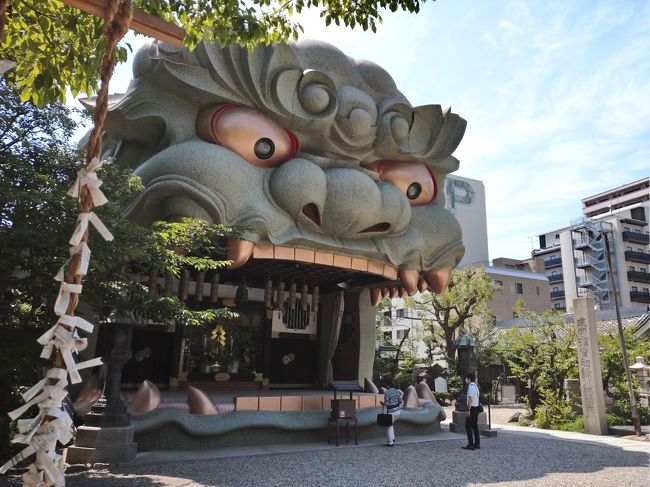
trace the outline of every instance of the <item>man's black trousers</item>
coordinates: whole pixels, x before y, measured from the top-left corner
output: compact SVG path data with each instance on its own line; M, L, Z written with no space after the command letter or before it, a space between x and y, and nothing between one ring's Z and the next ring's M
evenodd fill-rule
M480 437L478 425L478 420L479 412L478 407L470 407L470 415L466 418L465 427L468 439L468 445L479 446L480 444Z

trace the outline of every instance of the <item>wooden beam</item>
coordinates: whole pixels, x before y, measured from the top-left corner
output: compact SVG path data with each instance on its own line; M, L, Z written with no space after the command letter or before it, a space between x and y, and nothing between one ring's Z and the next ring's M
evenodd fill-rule
M186 33L183 28L174 25L134 7L134 13L130 28L142 34L146 35L175 46L181 46ZM61 0L63 3L99 17L105 18L109 0Z

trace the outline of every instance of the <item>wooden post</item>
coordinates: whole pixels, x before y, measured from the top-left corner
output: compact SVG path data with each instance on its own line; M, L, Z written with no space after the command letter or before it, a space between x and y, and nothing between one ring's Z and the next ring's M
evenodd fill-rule
M181 46L185 35L184 29L163 20L159 18L146 13L139 9L134 7L133 18L130 25L130 28L142 34L146 35L175 46ZM61 0L63 3L99 17L105 18L109 0Z

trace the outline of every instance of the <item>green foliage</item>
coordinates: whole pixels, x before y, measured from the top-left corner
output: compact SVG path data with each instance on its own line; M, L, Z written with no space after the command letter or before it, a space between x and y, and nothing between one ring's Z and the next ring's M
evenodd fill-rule
M9 3L4 39L0 40L0 59L14 60L19 66L8 76L22 90L22 101L30 100L38 105L65 100L67 87L75 97L79 93L90 94L98 89L99 67L106 42L101 35L103 20L65 5L60 1L14 0ZM183 27L186 32L185 45L192 49L201 39L216 40L222 45L237 43L251 48L260 43L277 43L297 38L304 29L291 17L307 8L317 8L326 25L333 23L353 28L357 26L375 32L377 23L382 21L380 10L388 8L392 13L398 9L419 13L420 5L427 0L374 0L359 2L348 0L253 0L246 2L238 0L134 0L134 5L151 14ZM129 44L117 47L117 62L125 61Z
M628 383L623 360L623 355L618 334L613 332L605 334L599 334L598 338L604 387L608 394L615 398L613 420L618 422L611 424L632 424ZM624 338L629 364L634 363L636 356L644 357L646 363L650 362L650 340L646 338L633 339L633 330L629 328L624 331ZM637 407L642 424L650 424L650 411L646 408L639 405L639 385L633 373L632 380ZM623 423L617 421L624 421Z
M452 398L456 398L460 395L464 388L464 379L460 375L453 373L449 373L446 378L448 391Z
M493 316L487 306L494 294L499 288L486 273L484 268L467 266L461 269L456 269L452 273L448 289L440 294L425 292L417 299L411 299L407 300L408 305L416 310L423 323L424 339L431 362L444 357L451 365L456 363L456 341L458 337L458 330L462 327L470 333L478 343L482 343L488 336L494 324Z
M535 409L535 423L538 428L545 429L568 430L568 424L573 423L577 417L570 404L562 397L558 397L554 390L545 390L543 389L539 392L545 405L539 406Z
M522 419L518 421L518 426L527 427L532 426L533 424L533 422L531 420L527 419Z
M552 393L558 399L563 397L564 392L563 385L564 379L577 377L577 357L573 345L575 333L572 326L566 324L562 316L555 312L549 311L539 314L520 309L518 316L524 321L524 327L514 327L500 334L495 348L498 356L509 365L513 373L528 385L528 403L530 408L535 410L540 402L542 390L546 391L549 398Z
M34 340L56 322L53 307L58 287L53 277L69 256L69 239L73 231L78 212L77 203L66 195L81 165L82 157L69 142L75 124L68 109L57 103L39 109L30 103L21 103L18 88L10 87L0 78L0 196L0 371L0 450L8 452L9 424L5 422L7 412L19 406L19 387L34 384L39 378L39 367L47 364L39 359L40 349ZM106 242L92 230L89 242L92 252L89 274L85 280L79 313L97 323L107 319L130 319L134 321L174 322L179 325L192 326L234 317L228 309L189 310L177 297L152 297L139 275L148 276L151 266L172 274L178 274L180 268L195 265L203 269L219 269L226 265L222 248L210 239L239 233L233 229L192 221L181 224L159 224L152 228L138 227L122 217L122 209L143 188L139 180L113 163L101 167L102 189L110 202L96 209L97 214L116 237L113 242ZM181 255L170 248L171 244L182 250Z
M76 217L76 202L65 195L79 167L77 151L68 141L76 124L70 116L70 111L62 105L56 103L40 109L29 103L21 103L19 90L10 87L0 78L0 192L0 308L0 324L16 326L44 326L52 321L54 314L44 303L53 303L57 290L52 278L67 257L70 237Z
M0 387L0 437L0 458L3 462L24 448L24 445L10 444L9 440L16 434L16 423L10 420L7 413L23 405L24 401L20 393L26 391L28 387L18 387L34 384L40 380L39 359L41 348L37 346L36 340L46 329L19 327L3 324L0 328Z

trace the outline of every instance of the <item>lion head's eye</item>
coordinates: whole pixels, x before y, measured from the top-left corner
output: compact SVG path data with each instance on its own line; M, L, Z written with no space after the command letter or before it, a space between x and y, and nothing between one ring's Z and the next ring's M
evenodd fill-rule
M233 151L252 164L262 167L274 167L292 158L298 152L298 142L294 135L264 115L253 109L232 104L227 104L219 106L207 108L201 111L197 117L196 126L198 135L205 140L218 144Z
M377 172L381 180L393 184L403 191L411 206L424 205L430 203L436 199L437 195L437 183L435 178L426 165L422 163L381 160L370 164L364 167L370 170Z

